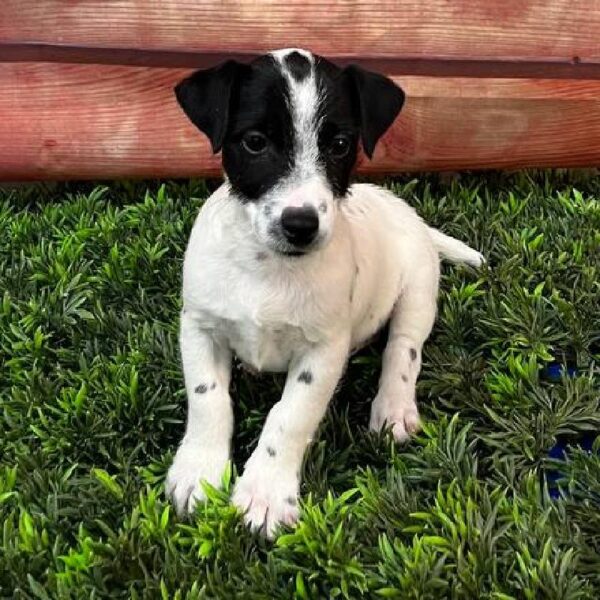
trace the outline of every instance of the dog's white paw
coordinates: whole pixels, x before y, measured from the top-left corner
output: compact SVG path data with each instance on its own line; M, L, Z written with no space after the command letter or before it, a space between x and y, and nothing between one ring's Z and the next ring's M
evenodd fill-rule
M472 250L472 255L465 261L470 265L476 268L482 267L487 261L483 254L479 253L478 251Z
M272 540L278 525L293 525L299 517L298 498L299 482L292 469L288 472L284 469L274 468L259 461L254 462L250 461L241 477L237 482L232 497L232 503L244 513L244 519L247 525L254 531L259 531Z
M200 482L205 481L215 487L220 487L221 479L229 458L228 452L205 448L198 445L184 442L179 448L167 475L165 487L166 492L171 498L179 515L193 512L197 503L205 500L205 495Z
M372 403L369 427L372 431L379 431L386 426L390 426L395 440L398 442L403 442L409 439L410 435L415 433L420 430L420 420L417 407L415 401L403 401L384 395L378 394Z

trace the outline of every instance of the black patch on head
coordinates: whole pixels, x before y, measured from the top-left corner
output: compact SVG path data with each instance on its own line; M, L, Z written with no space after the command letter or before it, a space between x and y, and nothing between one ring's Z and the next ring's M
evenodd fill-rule
M308 385L312 383L313 377L312 373L308 370L303 370L298 377L298 381L304 383Z
M360 136L366 154L370 159L378 141L396 118L404 102L404 92L389 79L380 75L353 65L343 69L316 55L315 60L317 81L320 88L323 101L320 107L320 117L322 125L319 135L320 160L324 166L327 178L335 195L341 198L347 193L351 171L356 161L358 140ZM340 135L350 142L348 152L342 156L336 156L334 150L335 141Z
M213 390L215 389L217 385L216 382L213 382L210 389Z
M404 382L408 382L408 377L404 374L403 373L401 377Z
M231 60L215 68L198 71L181 82L175 90L178 101L190 119L210 140L215 153L222 149L222 161L233 190L242 201L257 200L291 170L293 156L293 130L292 119L289 109L289 92L287 83L278 65L272 57L267 55L259 58L247 65ZM245 133L256 132L267 137L267 145L263 153L251 154L242 143Z
M198 394L204 394L207 390L208 389L206 385L205 384L201 384L197 386L194 391Z
M296 506L297 504L297 500L296 498L292 496L289 496L285 498L285 502L290 505L292 506Z
M223 166L233 190L242 201L256 201L290 172L293 164L293 125L289 107L289 94L288 85L278 65L271 56L264 56L254 61L249 67L249 72L238 81L231 98L229 124L223 145ZM245 134L251 131L256 131L266 136L268 142L265 151L257 155L250 154L242 143Z
M294 79L297 81L301 81L310 75L311 67L310 61L304 56L298 52L294 51L287 55L284 60L285 65Z
M270 446L267 446L266 450L268 454L270 457L274 457L276 456L276 452L275 449Z
M210 140L215 153L222 150L222 162L233 191L242 202L256 201L290 173L293 167L295 150L294 129L290 107L288 82L273 56L265 55L248 64L229 61L215 68L198 71L180 83L175 91L179 103L189 118ZM343 69L315 55L315 76L320 98L318 121L321 125L318 133L319 161L334 195L341 199L348 191L350 175L356 160L359 136L366 153L370 158L378 140L392 123L402 106L404 94L390 79L354 66ZM310 62L299 53L293 52L285 58L285 65L297 81L306 77L311 71ZM251 134L266 138L266 144L261 151L251 152L242 142ZM339 153L340 138L346 149Z
M351 83L343 74L343 70L332 63L321 57L315 57L315 76L322 100L319 109L318 119L322 124L318 134L319 160L334 194L338 198L344 197L348 189L352 170L356 161L359 132L359 124L358 113L354 104L354 92ZM334 152L335 139L340 136L348 140L349 144L347 153L343 156L336 156Z
M410 348L410 357L412 361L416 360L417 356L417 350L416 352L415 348Z

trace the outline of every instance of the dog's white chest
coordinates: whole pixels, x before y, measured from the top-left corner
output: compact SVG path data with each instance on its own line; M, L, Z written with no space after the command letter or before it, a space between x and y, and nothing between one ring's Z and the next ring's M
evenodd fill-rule
M287 370L291 359L306 345L307 341L301 329L296 327L283 325L259 326L245 322L229 323L224 324L224 332L229 342L230 346L242 361L257 370L281 372Z
M302 286L268 284L252 273L237 273L232 279L204 271L196 285L189 285L186 297L186 304L193 312L202 328L213 332L226 343L242 362L259 371L286 371L292 358L305 351L307 346L320 340L324 328L323 324L322 305Z

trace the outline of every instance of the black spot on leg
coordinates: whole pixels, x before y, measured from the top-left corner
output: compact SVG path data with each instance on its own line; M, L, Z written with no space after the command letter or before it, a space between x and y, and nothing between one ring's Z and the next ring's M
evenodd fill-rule
M417 352L415 348L410 348L410 357L412 361L415 361L417 357Z
M201 384L197 386L194 391L198 394L204 394L207 390L208 389L206 385L205 384Z
M217 384L215 383L217 382L213 382L210 389L213 390L215 389Z
M292 506L296 506L297 502L297 500L296 498L292 496L289 496L285 498L285 502L290 505Z
M298 377L298 381L304 383L308 385L312 383L313 377L312 373L308 370L303 370Z
M268 454L270 457L274 457L276 456L276 452L274 448L270 446L267 446L266 450Z
M408 377L404 374L403 373L401 377L404 382L408 382Z

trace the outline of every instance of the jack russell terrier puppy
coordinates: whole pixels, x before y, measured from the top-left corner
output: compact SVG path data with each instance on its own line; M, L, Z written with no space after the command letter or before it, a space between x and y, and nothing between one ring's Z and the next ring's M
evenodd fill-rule
M283 396L270 410L258 443L234 489L231 501L244 513L247 524L271 537L279 524L293 524L298 518L299 475L305 451L326 411L349 356L389 321L389 334L377 393L372 404L370 427L374 432L388 425L397 441L405 440L420 427L414 389L420 368L422 347L432 328L436 313L440 257L477 266L484 262L480 253L426 225L409 206L388 191L372 185L349 183L359 141L370 159L378 141L402 109L405 94L390 79L355 66L343 68L299 48L272 52L245 65L234 61L194 73L175 87L177 100L194 125L208 137L215 153L221 151L226 181L205 203L194 224L184 260L180 343L188 405L187 428L166 479L166 489L180 514L192 510L204 497L201 480L218 487L229 458L233 426L232 401L229 393L232 354L259 371L288 372Z

